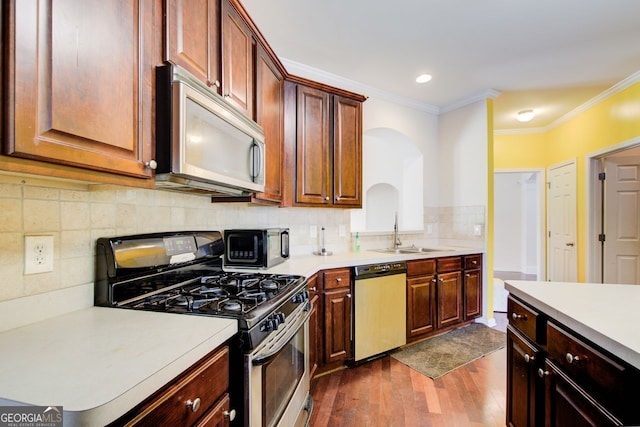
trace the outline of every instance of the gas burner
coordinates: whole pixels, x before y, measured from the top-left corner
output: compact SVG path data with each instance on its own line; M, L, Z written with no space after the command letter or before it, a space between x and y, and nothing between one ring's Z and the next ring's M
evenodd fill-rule
M279 289L279 285L276 281L268 279L265 279L260 282L260 288L264 290L270 291L274 291Z
M242 305L240 302L236 301L227 301L221 304L221 309L226 311L239 312L242 310Z
M219 287L211 287L205 284L204 284L200 286L198 293L209 296L209 295L213 295L217 297L228 297L229 293L225 290Z
M220 298L215 297L213 298L208 298L196 300L193 302L192 307L193 310L199 310L206 307L207 306L214 302L220 301Z

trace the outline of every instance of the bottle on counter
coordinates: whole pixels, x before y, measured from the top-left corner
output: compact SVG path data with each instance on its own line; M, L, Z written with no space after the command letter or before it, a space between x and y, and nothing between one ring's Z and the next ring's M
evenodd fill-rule
M360 247L359 234L357 231L354 240L354 252L358 252L360 251Z

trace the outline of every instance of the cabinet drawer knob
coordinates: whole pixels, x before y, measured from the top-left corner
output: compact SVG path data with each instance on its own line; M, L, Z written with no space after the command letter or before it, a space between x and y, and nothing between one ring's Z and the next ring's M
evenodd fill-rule
M196 412L199 408L201 404L201 399L199 398L197 398L192 401L193 400L189 400L186 402L186 406L192 410L192 412Z
M231 409L230 411L225 410L223 413L224 417L228 418L230 422L231 421L235 421L234 420L236 416L236 411L235 409Z
M310 290L308 291L315 292L317 291L317 288L315 287L312 287L308 289Z
M525 362L528 363L535 360L535 357L533 356L528 355L530 354L525 354L524 357Z
M351 299L352 295L350 294L346 294L346 298Z
M157 168L157 163L155 160L151 160L147 162L146 161L145 166L146 168L154 170Z
M325 196L325 201L329 201L330 200L329 196Z
M342 280L341 278L336 278L336 282L340 283Z
M518 313L514 313L516 312L512 313L512 319L515 320L526 320L526 315L517 314Z
M549 372L544 370L541 368L539 368L537 372L539 377L542 378L549 375Z
M568 352L567 352L565 358L566 356L566 359L567 363L572 364L576 364L584 360L584 358L576 355L575 356Z

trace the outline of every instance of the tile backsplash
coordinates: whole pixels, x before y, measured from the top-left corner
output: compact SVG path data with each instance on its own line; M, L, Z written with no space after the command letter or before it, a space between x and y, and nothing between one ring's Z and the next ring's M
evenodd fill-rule
M318 248L319 236L309 234L314 226L318 229L325 227L325 240L328 248L336 252L351 250L350 209L284 208L250 205L246 203L211 203L208 197L166 191L138 189L108 185L88 185L35 178L0 175L0 295L0 302L67 288L91 285L93 281L95 241L98 237L176 230L222 230L226 228L265 227L290 227L291 255L309 254ZM464 240L481 245L484 240L485 207L427 208L425 210L425 232L400 233L404 242L428 240ZM54 268L52 272L24 276L24 235L52 235L54 239ZM361 236L362 249L384 246L390 242L390 237L382 234ZM482 236L473 235L473 224L482 226ZM344 227L344 236L340 235L340 226Z
M326 228L326 242L338 250L348 250L350 237L348 232L349 210L340 209L281 208L250 205L246 203L211 203L208 197L156 190L134 189L126 187L98 185L87 185L58 181L0 175L0 297L1 301L92 283L94 274L94 251L96 239L100 237L174 230L201 229L222 230L226 228L261 227L289 227L291 231L292 254L311 252L317 248L318 237L309 235L311 225ZM54 271L24 276L24 235L52 235L54 239ZM343 225L348 229L344 237L339 236L339 225Z

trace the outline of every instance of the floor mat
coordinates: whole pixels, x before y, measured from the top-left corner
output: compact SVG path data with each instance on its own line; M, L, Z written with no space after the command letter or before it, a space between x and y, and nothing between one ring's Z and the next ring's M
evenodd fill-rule
M479 323L473 323L467 326L454 330L442 335L428 339L406 347L391 354L392 357L414 369L434 379L439 377L459 367L467 364L499 349L506 345L506 334Z

